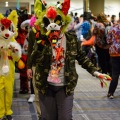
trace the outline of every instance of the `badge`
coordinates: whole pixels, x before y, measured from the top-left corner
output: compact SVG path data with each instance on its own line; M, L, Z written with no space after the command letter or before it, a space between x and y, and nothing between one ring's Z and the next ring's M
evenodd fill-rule
M58 75L59 74L59 70L56 68L53 69L52 68L49 74L48 79L47 81L53 83L61 83L61 80Z

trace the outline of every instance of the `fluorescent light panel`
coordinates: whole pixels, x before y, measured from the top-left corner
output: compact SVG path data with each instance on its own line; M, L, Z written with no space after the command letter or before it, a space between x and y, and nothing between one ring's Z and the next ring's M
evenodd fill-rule
M5 7L8 7L8 1L5 2Z

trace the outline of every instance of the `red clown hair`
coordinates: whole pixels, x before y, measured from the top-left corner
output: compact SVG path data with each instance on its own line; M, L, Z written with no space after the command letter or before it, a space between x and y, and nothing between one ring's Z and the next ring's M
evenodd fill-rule
M6 18L4 18L1 20L1 24L4 26L5 26L6 29L9 28L12 22Z
M46 14L48 18L55 19L55 18L57 14L57 13L54 7L50 6L48 9Z

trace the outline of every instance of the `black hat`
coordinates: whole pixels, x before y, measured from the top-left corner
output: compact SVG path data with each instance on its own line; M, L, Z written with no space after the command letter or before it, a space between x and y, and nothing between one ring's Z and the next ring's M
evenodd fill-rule
M84 20L90 20L92 18L91 13L92 12L87 12L85 11L83 16L84 18Z

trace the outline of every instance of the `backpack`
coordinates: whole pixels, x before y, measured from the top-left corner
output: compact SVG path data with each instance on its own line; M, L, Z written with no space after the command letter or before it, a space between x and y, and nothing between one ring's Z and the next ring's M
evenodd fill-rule
M107 35L109 31L110 27L111 26L105 26L104 24L100 23L96 23L96 24L93 31L93 35L97 36L96 37L95 43L98 47L103 48L105 48L108 44L106 38Z

